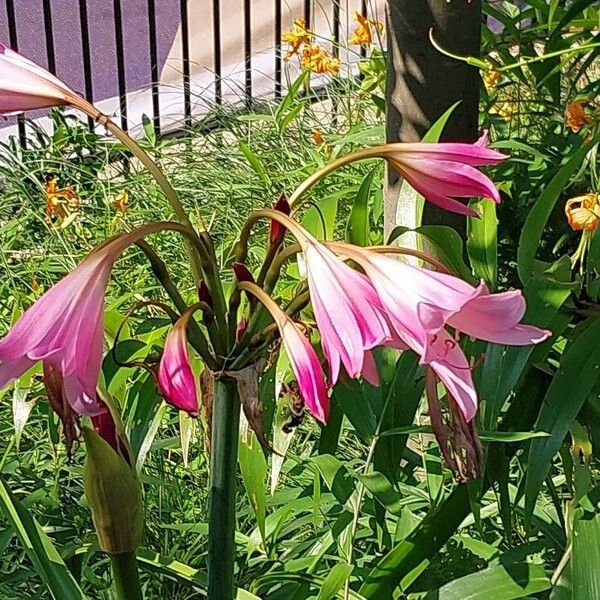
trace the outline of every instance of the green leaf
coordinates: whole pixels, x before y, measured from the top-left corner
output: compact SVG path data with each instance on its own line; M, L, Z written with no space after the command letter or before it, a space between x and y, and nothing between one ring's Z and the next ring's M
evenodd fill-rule
M369 198L374 177L379 167L375 167L366 175L362 182L354 201L348 223L346 234L347 241L353 244L361 246L368 246L370 241L369 236L370 232L369 219Z
M178 581L192 585L205 593L208 584L206 574L197 569L179 561L144 548L139 548L136 554L138 562L143 569L161 574L174 579ZM236 600L260 600L259 597L241 588L237 588Z
M14 497L4 482L0 478L0 507L14 529L34 567L36 573L41 577L52 596L57 600L85 600L85 595L73 577L50 539L36 520L23 505L23 504Z
M491 596L503 600L512 600L527 597L549 589L551 585L542 565L521 561L521 562L494 564L481 571L454 580L434 592L428 594L427 599L460 600L488 600Z
M520 238L517 257L519 277L524 284L531 278L534 272L535 259L541 240L544 228L561 193L567 184L570 178L580 166L589 152L600 140L600 133L598 133L586 144L573 153L569 160L560 168L530 211L523 227Z
M331 455L324 454L319 456L311 457L308 462L315 466L323 478L327 486L333 494L338 502L343 506L347 504L349 509L352 510L352 498L355 491L355 483L349 470L340 460Z
M318 596L317 596L316 600L330 600L336 597L337 592L341 589L347 579L353 571L353 566L343 563L338 563L332 568L323 582Z
M573 531L573 552L571 562L572 600L590 600L594 598L600 598L600 571L598 567L600 563L600 513L590 516L588 512L584 516L575 520Z
M597 348L600 331L600 320L593 323L567 346L560 362L560 366L547 391L535 425L535 430L548 432L550 437L533 440L530 447L525 487L525 502L526 518L530 518L540 489L550 470L552 460L562 443L572 423L592 389L600 373L600 353Z
M388 552L369 573L358 592L369 600L379 600L392 597L393 592L400 583L405 590L423 570L455 531L470 511L467 487L459 484L438 508L428 513L418 527L411 532L406 538Z
M440 138L444 128L448 120L461 101L457 101L444 112L432 125L428 131L424 136L422 140L424 142L438 142Z
M248 422L242 412L241 418L240 439L238 455L241 473L250 504L254 512L263 542L266 540L265 526L266 510L266 491L267 462L261 446L256 436L249 426Z
M468 234L467 239L467 249L471 263L476 276L483 279L492 291L496 288L497 278L497 231L498 221L496 215L496 204L488 199L470 201L469 206L479 213L480 218L467 219Z
M399 492L395 489L387 478L381 472L373 472L363 475L358 475L359 479L374 497L391 513L400 516L402 509L402 498Z
M386 243L390 244L408 232L417 236L417 248L421 248L428 254L436 258L461 278L473 283L477 281L463 260L463 242L459 234L452 227L440 225L426 225L412 229L402 226L398 226L393 229ZM402 240L397 245L403 246ZM409 243L410 248L415 244Z
M248 161L253 170L257 173L265 185L270 185L270 180L267 172L259 157L255 154L249 146L243 140L239 140L238 143L239 148L244 155Z

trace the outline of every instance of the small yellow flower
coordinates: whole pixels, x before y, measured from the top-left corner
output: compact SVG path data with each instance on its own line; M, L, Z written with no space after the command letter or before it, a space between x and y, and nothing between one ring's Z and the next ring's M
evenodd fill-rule
M81 203L80 198L70 185L63 188L58 188L58 178L54 176L48 179L45 190L46 194L46 207L47 221L50 222L53 216L57 216L59 219L64 220L71 214L79 208Z
M112 200L111 204L113 208L123 216L128 212L129 206L129 195L127 191L123 190Z
M570 199L565 203L565 213L570 227L574 230L582 230L591 232L595 231L600 221L600 199L598 195L593 193L588 194Z
M517 111L518 103L513 101L504 101L496 104L490 109L490 113L497 114L503 118L506 122L510 122L513 118Z
M495 87L501 82L502 76L500 72L496 70L492 69L484 72L483 77L484 82L487 88L490 89Z
M311 30L307 29L305 19L295 19L292 31L284 33L282 37L282 41L288 43L289 47L288 51L284 57L284 60L288 60L294 55L299 53L302 47L311 44L315 34Z
M316 44L303 47L301 57L301 63L304 70L316 73L324 74L326 73L334 75L339 73L340 64L338 59L332 57L330 53Z
M592 122L591 117L586 113L585 106L591 102L587 99L580 99L572 102L567 105L565 111L565 123L570 128L573 133L577 133L584 127Z
M373 43L373 35L374 31L383 32L383 23L377 20L370 20L355 11L352 16L353 20L359 24L355 29L352 36L348 39L349 44L358 45L371 46Z

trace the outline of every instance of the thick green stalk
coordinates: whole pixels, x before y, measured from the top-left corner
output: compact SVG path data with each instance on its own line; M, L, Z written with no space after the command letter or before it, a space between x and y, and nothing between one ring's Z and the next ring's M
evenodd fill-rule
M223 377L215 380L212 425L210 482L211 480L209 518L208 575L208 600L233 600L235 596L234 572L235 552L234 536L236 525L235 511L236 497L237 462L240 410L240 402L235 379Z
M129 553L116 554L110 555L114 581L114 595L117 600L143 600L143 596L140 583L137 562L134 551Z

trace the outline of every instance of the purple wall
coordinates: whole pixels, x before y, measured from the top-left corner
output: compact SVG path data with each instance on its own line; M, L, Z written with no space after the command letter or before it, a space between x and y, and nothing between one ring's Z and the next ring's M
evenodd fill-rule
M88 19L93 77L94 100L98 101L118 95L116 63L113 0L88 0ZM79 5L79 0L51 0L57 75L75 90L84 93L84 84ZM149 44L147 0L122 0L124 49L126 68L127 92L147 87L151 82L151 68L149 56ZM42 65L47 66L42 0L14 0L19 51L32 60ZM176 0L156 0L157 45L159 72L165 61L180 23L179 4ZM5 0L0 0L0 41L9 46L6 5Z

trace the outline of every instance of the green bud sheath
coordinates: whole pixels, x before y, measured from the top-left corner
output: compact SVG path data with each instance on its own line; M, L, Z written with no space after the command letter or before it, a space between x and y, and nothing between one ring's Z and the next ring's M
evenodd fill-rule
M90 506L100 548L110 555L134 552L141 542L144 524L142 493L141 486L135 471L113 448L92 429L83 426L83 434L87 450L87 456L84 467L84 489Z

